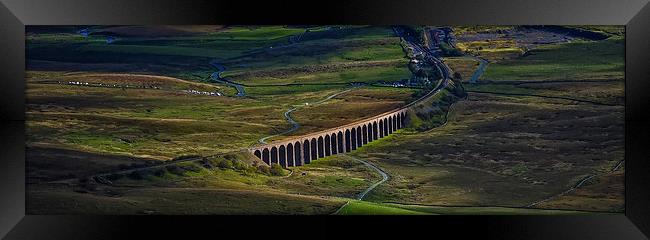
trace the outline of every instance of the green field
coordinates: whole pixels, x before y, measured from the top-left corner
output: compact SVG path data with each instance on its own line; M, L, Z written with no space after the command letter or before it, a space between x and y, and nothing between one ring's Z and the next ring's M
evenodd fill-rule
M91 36L84 37L67 27L44 31L27 32L27 93L28 177L30 184L30 207L32 213L215 214L326 214L333 212L344 203L316 196L354 197L379 177L374 172L356 162L336 157L321 159L308 166L297 167L278 176L252 165L262 164L248 154L227 155L255 144L259 138L281 132L290 128L283 115L287 109L309 102L319 102L334 93L349 89L352 82L370 84L378 81L397 80L411 76L398 40L389 28L359 26L340 29L275 26L246 27L232 26L219 28L129 27L91 27ZM378 105L369 112L399 107L411 98L410 91L360 86L352 95L331 100L345 106L356 106L357 100L363 100L364 105ZM246 84L246 97L235 97L235 89L207 78L217 69L209 63L214 59L227 68L222 77ZM196 161L173 163L186 157L210 156L224 153L230 160ZM196 208L180 208L190 194L197 202L211 202ZM98 184L93 177L100 173L108 173L111 184ZM191 95L188 90L218 92L226 96ZM330 126L305 123L303 131L323 129ZM72 178L72 186L45 182ZM289 44L289 38L308 31L299 42ZM345 115L346 109L329 109L332 114ZM229 202L242 196L248 196L236 206ZM346 118L352 121L367 116L360 113ZM280 203L277 208L262 204L266 201ZM108 44L105 37L117 34L114 42ZM299 111L297 117L307 116L313 111ZM234 166L221 165L223 161L233 161Z
M308 64L329 64L341 62L388 60L401 59L404 55L390 28L357 26L340 30L316 31L304 34L302 41L288 46L289 37L304 33L307 29L294 27L276 26L242 27L235 26L209 32L200 32L190 36L172 37L145 36L131 37L117 37L113 43L107 45L104 35L93 35L83 37L64 28L68 32L56 33L27 33L27 54L30 61L74 62L82 65L95 64L115 64L103 67L104 71L123 71L117 63L127 62L143 66L137 69L147 68L144 72L184 78L200 81L206 79L214 68L208 64L211 59L218 59L228 70L224 75L255 69L256 71L289 66L300 66ZM42 64L34 63L35 68L46 68ZM94 29L100 34L106 34L100 29ZM310 39L311 34L318 36Z
M422 212L405 209L390 206L386 205L373 203L362 201L351 201L342 207L336 214L343 215L421 215L426 214Z
M290 128L282 113L293 106L318 101L335 92L348 89L351 82L370 83L408 78L410 73L403 65L406 61L399 45L388 28L365 27L361 26L329 31L309 28L325 38L309 38L309 33L304 34L305 40L288 47L284 46L290 36L306 32L304 28L276 26L246 27L235 26L208 32L194 32L190 35L174 37L143 36L131 37L119 37L111 44L105 43L102 35L81 36L66 29L63 33L29 33L27 39L29 64L28 69L28 102L30 143L101 153L124 155L164 160L183 155L207 155L248 147L262 137ZM210 72L217 70L208 64L211 58L221 58L228 69L222 76L252 86L246 88L247 96L243 98L196 96L180 93L183 90L217 91L231 97L237 93L233 88L206 80ZM119 84L115 88L81 87L50 83L80 81L106 85ZM138 31L128 28L91 28L97 32L114 32L124 34ZM122 88L122 84L157 86L156 90ZM409 93L390 97L399 99L397 104L390 104L384 107L396 107L410 98ZM279 53L265 51L276 44L282 45ZM330 126L307 124L306 131ZM382 104L384 98L371 99L367 104ZM132 63L138 71L130 71L124 62ZM175 77L180 79L155 78L155 74ZM63 121L74 123L73 127L62 128ZM246 59L247 66L236 65ZM351 121L366 116L357 114ZM380 88L374 92L394 91ZM295 83L307 85L280 86ZM332 109L332 114L345 114ZM171 29L156 29L163 32Z
M342 203L341 201L331 200L312 197L270 193L257 191L250 191L226 189L200 188L140 188L126 192L122 195L111 195L111 191L98 195L72 192L67 189L40 187L29 190L27 206L29 214L68 214L128 215L141 214L168 215L211 215L215 214L226 215L263 215L278 214L291 215L328 214L334 212Z
M594 42L595 41L580 41L556 45L542 46L536 49L530 51L530 55L507 61L503 61L495 64L490 64L482 78L492 80L556 80L560 79L567 80L604 79L623 79L624 75L624 61L623 57L624 47L624 40L620 37L613 37L606 40Z
M570 215L593 214L585 212L560 210L550 210L540 209L520 208L494 207L462 207L438 206L416 205L408 205L392 203L376 203L361 201L353 201L351 200L342 207L337 213L339 215Z
M409 78L410 75L405 62L383 66L359 67L354 67L350 69L315 71L308 69L275 69L274 72L283 72L280 74L267 76L263 73L259 74L249 74L253 77L233 77L236 82L249 86L264 85L302 84L312 84L317 83L321 84L336 83L338 84L343 83L375 83L381 81L395 81Z
M467 83L479 64L470 56L444 58L455 78L439 94L414 106L409 113L409 125L387 137L372 142L348 154L382 168L391 177L366 195L363 201L355 200L359 194L383 177L373 169L344 155L328 156L297 167L268 166L246 150L262 138L284 132L292 127L284 116L288 109L299 127L296 131L268 139L274 141L335 127L404 106L425 93L417 87L391 87L387 84L412 78L408 59L392 26L91 26L89 37L77 33L79 26L26 28L26 121L27 213L33 214L290 214L395 215L467 214L500 215L617 213L624 210L624 168L614 168L623 158L624 62L624 35L621 26L571 26L566 28L608 36L606 40L591 40L578 36L515 26L453 27L457 49L489 60L488 68L477 83ZM583 186L569 193L558 195L590 176ZM241 96L228 82L241 85L246 94ZM210 76L221 70L219 81Z

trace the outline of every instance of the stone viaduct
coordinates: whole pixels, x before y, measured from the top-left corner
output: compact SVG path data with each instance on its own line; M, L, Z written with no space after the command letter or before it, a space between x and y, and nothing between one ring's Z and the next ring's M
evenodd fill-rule
M256 156L268 164L279 164L284 167L301 166L317 159L336 154L349 152L380 138L382 138L405 126L408 107L404 107L338 127L325 130L301 136L294 137L290 139L271 143L261 146L250 148L250 151Z
M407 112L413 106L420 104L431 97L437 94L449 84L449 67L428 51L423 50L414 43L413 48L421 49L419 51L430 57L428 58L438 69L443 77L437 87L420 98L400 108L338 127L325 130L301 136L293 137L289 139L249 148L250 152L268 164L279 164L283 167L301 166L317 159L336 154L349 152L380 138L387 136L397 130L402 128L406 125L408 118Z

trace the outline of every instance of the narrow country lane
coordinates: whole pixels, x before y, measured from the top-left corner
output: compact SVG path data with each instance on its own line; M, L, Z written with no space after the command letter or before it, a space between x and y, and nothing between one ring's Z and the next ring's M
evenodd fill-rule
M348 157L363 164L379 173L382 177L382 180L379 181L373 184L366 189L357 196L357 200L363 200L367 194L380 185L388 180L389 180L389 175L383 170L373 164L359 158L346 154L344 155Z
M353 160L354 160L361 163L365 165L371 169L377 172L382 176L382 180L379 181L371 185L363 191L357 195L356 201L357 200L363 200L367 194L373 190L378 186L382 184L390 179L389 175L383 170L380 168L366 161L348 154L343 154L346 156ZM342 209L344 209L349 203L350 205L350 201L347 201L347 202L337 209L332 215L338 215Z
M224 79L221 77L221 73L226 69L224 65L219 64L216 59L211 61L210 60L209 64L214 67L218 69L210 75L210 78L216 81L235 88L238 91L237 96L242 97L246 95L245 92L244 87L240 84L235 83Z
M270 139L270 138L287 134L295 131L299 129L300 125L299 123L294 120L293 119L290 114L295 111L302 107L310 105L312 106L321 104L341 94L348 92L352 90L352 88L345 90L333 94L328 96L325 98L319 101L314 103L310 103L291 108L284 113L284 115L287 121L292 127L289 129L285 131L280 133L267 136L259 139L257 143L263 144L267 144L266 140Z

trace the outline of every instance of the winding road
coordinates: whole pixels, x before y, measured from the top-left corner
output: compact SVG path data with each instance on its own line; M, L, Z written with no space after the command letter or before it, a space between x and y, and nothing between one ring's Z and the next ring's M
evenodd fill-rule
M379 173L382 177L382 180L379 181L373 184L357 195L356 201L357 200L363 200L367 194L376 188L376 187L390 179L389 175L383 170L380 168L366 161L353 156L346 154L342 154L344 155L351 159L361 163L374 170ZM332 215L336 215L349 204L350 204L350 201L347 201L347 202L336 210Z
M405 39L407 43L417 52L424 55L427 60L431 63L435 65L440 72L443 78L439 85L433 90L421 98L414 102L408 105L411 105L431 95L437 93L448 85L449 76L450 68L439 59L428 49L424 49L417 44L413 42L413 39L406 38L402 35L402 31L397 30L399 29L394 28L397 35ZM361 163L372 169L378 173L382 176L381 180L371 185L363 191L359 193L356 199L359 200L363 200L366 196L366 195L377 187L390 179L389 175L385 171L371 163L362 159L352 156L348 154L343 154L351 159ZM337 210L334 214L336 214L347 205L349 204L349 201ZM448 121L448 117L449 111L445 118L445 125Z
M394 30L398 36L405 39L408 45L412 48L419 54L423 55L428 62L436 67L442 76L442 79L436 88L417 100L406 105L405 107L409 107L414 104L419 103L420 101L438 93L448 85L450 68L434 55L435 54L428 49L423 48L418 44L415 41L411 36L403 36L402 31L394 27ZM267 144L266 140L273 137L290 133L296 131L301 125L291 118L291 113L300 108L309 105L318 105L340 94L350 91L352 89L348 89L331 95L320 101L310 104L306 104L291 108L284 113L284 116L292 127L289 129L283 132L258 139L258 144ZM218 67L223 67L215 63L213 66Z
M217 60L216 59L211 61L210 60L209 64L214 67L218 69L210 75L210 78L216 81L235 88L238 91L237 96L242 97L246 95L245 92L244 87L240 84L235 83L222 78L220 75L226 69L224 65L219 64Z
M373 164L370 163L366 161L350 155L347 154L343 154L353 160L354 160L363 164L379 173L382 177L382 180L379 181L373 184L366 189L357 196L357 200L363 200L363 199L368 193L381 184L389 180L389 175L383 170Z
M258 142L259 143L263 144L267 144L266 140L270 138L278 136L283 135L296 131L300 126L301 125L294 120L293 120L290 114L295 111L305 106L312 105L316 105L321 104L341 94L348 92L352 90L352 88L345 90L333 94L328 96L325 98L317 102L313 103L309 103L304 105L300 105L296 107L293 107L288 110L284 113L285 118L286 118L288 123L292 125L293 126L289 129L283 132L276 134L264 137L259 139Z
M415 49L425 55L428 60L437 67L443 76L443 79L437 87L421 98L407 105L407 107L417 103L426 98L437 93L442 89L447 86L449 78L449 67L437 58L429 51L420 47L417 43L413 42L411 38L406 41ZM172 161L169 161L151 166L145 166L128 169L103 172L87 176L90 178L104 178L112 174L128 174L137 171L148 169L164 167L184 162L189 162L200 161L207 157L213 157L223 155L222 153L208 156L200 156ZM229 81L221 77L221 73L226 70L225 66L221 65L217 59L209 60L209 65L217 69L210 76L211 79L235 88L238 91L237 96L241 97L246 96L244 85ZM389 178L388 174L378 167L364 160L354 157L347 155L356 161L360 162L372 169L376 171L382 176L382 180L374 184L359 194L358 199L362 199L371 191L379 185L387 181ZM290 133L297 130L301 125L291 118L291 113L307 105L299 105L289 109L283 114L292 127L286 131L259 139L258 142L263 143L270 138L281 135ZM339 95L350 91L357 87L357 86L332 94L323 99L313 103L309 103L308 105L316 105L321 104ZM53 183L67 182L77 180L77 178L69 178L49 181ZM245 150L246 148L236 150L239 151Z

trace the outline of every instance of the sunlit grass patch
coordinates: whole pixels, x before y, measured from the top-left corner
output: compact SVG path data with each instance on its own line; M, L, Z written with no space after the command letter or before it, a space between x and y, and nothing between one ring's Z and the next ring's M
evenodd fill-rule
M582 79L619 79L623 78L624 72L624 61L623 57L624 49L624 43L622 39L610 38L610 39L599 41L579 41L561 44L541 46L530 51L528 55L523 57L506 61L490 64L482 78L492 80L538 80L561 79L581 80Z
M286 37L304 32L306 30L303 28L295 28L283 26L239 26L235 27L231 27L222 31L213 34L215 38L237 39L254 40L268 40Z
M337 214L342 215L426 215L426 213L405 209L395 207L385 204L381 204L362 201L351 200L351 201L342 208L341 208Z

